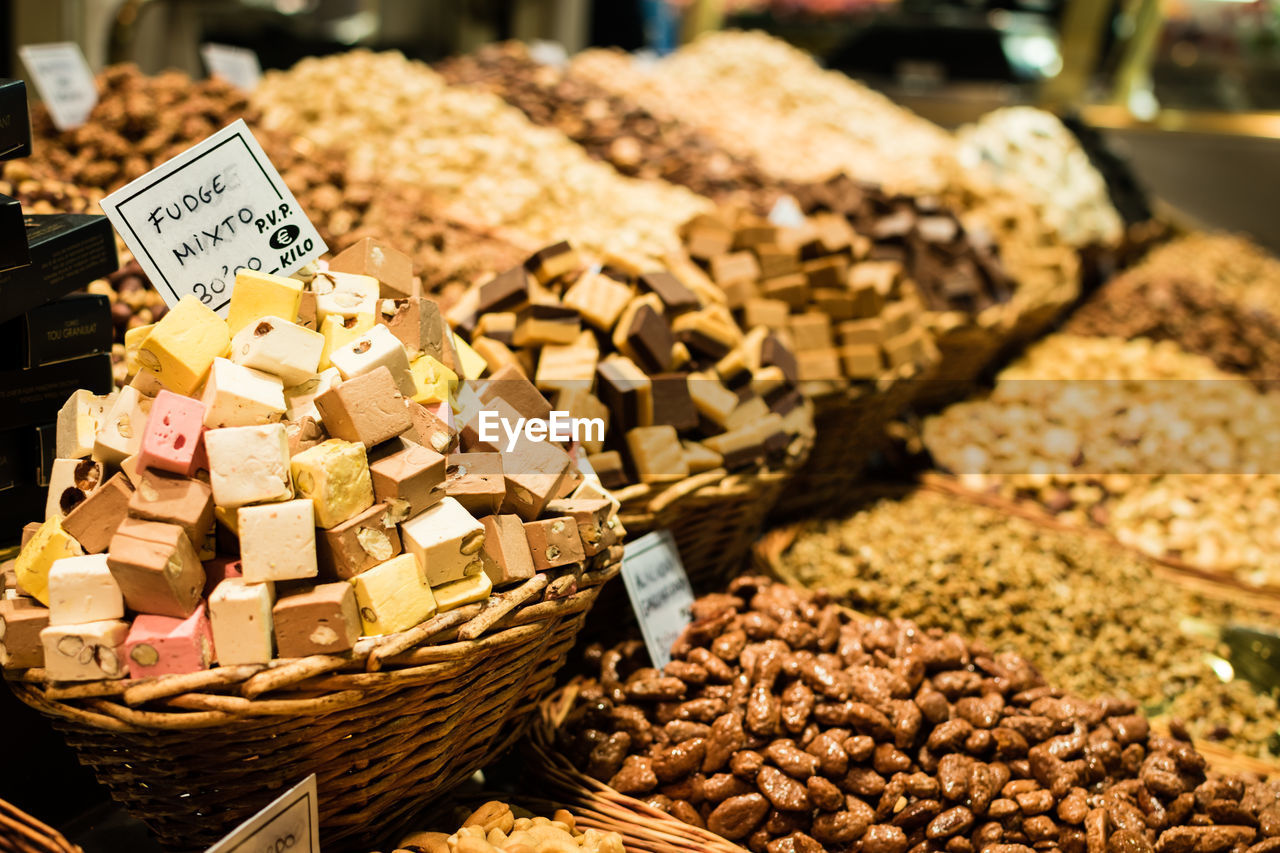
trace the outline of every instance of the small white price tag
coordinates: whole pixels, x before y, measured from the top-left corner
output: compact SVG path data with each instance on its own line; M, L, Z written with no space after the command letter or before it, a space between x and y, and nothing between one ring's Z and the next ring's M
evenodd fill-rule
M237 121L103 199L102 209L170 307L185 295L193 294L225 317L237 270L247 268L287 276L323 254L328 248L242 119Z
M639 621L644 640L654 666L660 669L670 662L670 648L691 620L691 612L694 596L673 538L668 530L647 534L625 546L622 568L622 575L627 592Z
M209 849L206 853L259 853L266 850L275 853L320 853L316 775L312 775L288 791Z
M246 92L251 92L259 84L262 74L257 54L250 49L214 43L206 43L201 46L201 55L209 74L222 77L236 87Z
M79 127L85 123L98 99L94 77L80 46L72 42L20 46L19 54L31 77L37 91L49 111L51 119L57 128L64 131Z

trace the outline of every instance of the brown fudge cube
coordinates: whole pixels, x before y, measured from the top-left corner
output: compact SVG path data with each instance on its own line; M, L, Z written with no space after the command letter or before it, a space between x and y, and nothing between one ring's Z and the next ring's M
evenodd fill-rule
M687 373L659 374L650 377L652 391L653 425L669 425L680 431L696 428L698 421L698 414L689 391L689 379Z
M333 271L371 276L379 281L381 298L402 298L417 295L412 262L409 256L376 239L365 237L329 260L328 268Z
M317 295L314 291L304 290L301 294L298 313L298 324L305 328L315 331L319 325Z
M481 402L490 403L496 399L504 400L521 416L531 419L549 420L552 409L550 402L527 376L514 366L506 366L493 373L479 395Z
M790 312L790 308L787 303L781 300L760 298L753 297L746 300L743 307L743 327L748 329L758 326L764 326L772 330L777 330L786 326Z
M317 422L311 416L305 416L299 419L284 422L288 443L290 458L322 443L330 437L322 424Z
M126 519L111 539L108 557L108 566L122 593L127 607L135 612L185 618L199 606L206 578L203 567L194 548L181 526L167 523Z
M804 262L802 266L811 286L815 288L845 288L847 280L849 267L848 259L842 255L831 255Z
M439 454L447 454L453 452L459 445L459 432L452 422L441 419L431 409L411 400L407 405L413 429L408 436L416 443Z
M0 599L0 667L7 669L23 669L44 666L44 655L40 633L49 623L49 611L36 603L25 599Z
M525 523L524 527L535 569L539 571L543 571L584 561L585 556L577 525L572 518L561 517Z
M21 545L25 546L30 539L34 536L41 526L41 522L31 522L25 525L24 525L21 538Z
M440 362L444 362L443 343L448 331L437 303L426 297L416 296L394 302L394 312L389 314L384 310L378 313L378 322L387 327L411 354L421 352L431 356Z
M883 372L884 366L879 346L874 344L849 344L840 348L841 360L845 375L852 379L875 379Z
M479 516L497 512L502 505L506 495L506 484L504 478L502 454L497 452L470 452L450 455L447 460L445 493L456 500L473 515Z
M672 366L674 338L667 323L658 312L648 305L642 305L633 314L625 338L626 344L634 354L635 361L648 373L657 373L669 370Z
M489 313L513 311L527 304L529 293L529 275L523 267L515 267L498 274L479 287L476 314L482 316Z
M353 377L329 389L315 398L314 402L330 435L337 438L363 443L367 448L409 431L414 426L405 399L400 393L390 371L383 365L369 373Z
M432 449L404 441L399 449L382 455L370 462L369 468L376 501L386 502L394 517L412 517L439 501L446 494L442 487L445 481L446 457Z
M502 515L490 515L480 519L485 529L484 544L480 553L482 564L491 581L496 587L533 578L535 571L525 530L520 518L512 514Z
M783 301L794 311L800 311L804 309L810 300L810 286L806 277L803 273L794 273L761 281L760 292L763 297Z
M580 267L582 262L577 253L567 241L562 241L538 251L528 259L525 266L541 284L546 284Z
M638 280L640 291L655 293L662 302L666 316L672 318L685 312L695 310L701 306L694 292L670 272L653 272L642 274Z
M611 502L601 499L569 499L553 501L548 504L546 511L550 515L569 517L576 523L585 555L591 556L614 544L608 522L613 511Z
M378 502L368 509L334 527L319 531L316 540L318 564L327 576L346 580L396 556L402 552L402 544L396 524L389 515L388 505Z
M65 517L62 522L63 528L77 540L88 554L95 554L107 550L117 526L127 516L133 489L124 473L116 473Z
M608 489L621 489L629 484L629 478L621 454L617 451L605 451L605 452L588 455L587 460L604 487Z
M213 525L214 507L211 486L201 481L162 471L147 470L141 474L138 488L131 497L128 505L129 515L146 520L172 523L181 526L195 549L200 549Z
M813 313L806 313L790 317L790 327L792 339L797 352L826 349L833 345L829 318L825 315Z
M360 636L361 624L353 587L347 581L315 585L280 597L273 608L274 630L279 658L303 657L316 654L335 654L351 649Z
M545 505L559 494L559 489L571 466L571 461L566 451L553 443L532 441L523 436L513 452L503 453L502 460L506 492L501 511L508 513L514 512L526 520L536 519L542 512Z

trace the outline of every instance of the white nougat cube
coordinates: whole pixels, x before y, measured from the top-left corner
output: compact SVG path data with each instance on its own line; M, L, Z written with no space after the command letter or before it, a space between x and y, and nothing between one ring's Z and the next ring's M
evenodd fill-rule
M106 412L98 428L93 448L93 458L106 464L118 466L125 458L136 455L140 448L146 422L149 415L153 399L142 394L132 386L126 386L116 394L112 405Z
M242 575L247 582L256 583L315 577L317 573L314 504L311 499L297 499L276 503L240 507L237 514L237 526L240 545Z
M367 374L380 367L387 367L396 383L399 391L407 398L412 398L417 392L406 350L398 338L385 325L376 325L368 331L350 343L334 350L330 355L330 361L344 379Z
M316 372L324 346L324 335L279 317L266 316L240 330L232 339L231 358L237 364L265 372L279 378L286 388L306 381Z
M106 478L102 464L92 460L80 458L55 458L50 469L48 489L45 510L45 520L56 517L63 517L81 500L96 490Z
M310 417L317 422L322 422L322 417L313 400L341 381L341 377L337 368L330 367L295 386L285 389L286 416L289 421L297 421L305 417Z
M206 430L204 435L214 501L219 507L234 508L253 503L288 500L293 497L287 430L282 423Z
M108 566L108 555L106 553L63 558L53 562L48 576L49 625L67 625L121 619L124 615L123 595Z
M60 458L82 458L90 455L93 451L96 435L100 425L105 419L106 414L113 406L118 395L115 391L107 395L98 396L82 389L74 392L58 412L55 437L56 456Z
M109 620L78 624L50 626L43 629L40 635L45 655L45 673L50 680L69 682L124 678L128 673L124 652L124 646L130 627L129 623L119 620Z
M278 377L234 363L226 359L215 358L201 400L205 407L204 425L210 429L241 426L249 426L280 421L284 416L286 408L282 382Z
M359 315L375 315L378 309L380 285L376 279L370 276L329 271L324 271L317 274L312 283L312 289L316 294L317 313L320 320L330 315L345 317L355 317Z
M433 587L463 578L483 570L479 555L484 539L484 527L455 498L446 496L440 502L400 525L404 550L416 557L428 584Z
M274 584L268 583L248 583L242 578L231 578L221 581L209 597L208 605L217 662L222 666L269 663L274 655L274 639L272 610L275 600Z

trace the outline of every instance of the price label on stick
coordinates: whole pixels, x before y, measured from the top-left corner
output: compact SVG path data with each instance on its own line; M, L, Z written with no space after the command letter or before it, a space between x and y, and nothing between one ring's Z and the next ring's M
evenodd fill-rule
M320 853L316 776L312 774L299 784L285 793L209 849L206 853L260 853L265 850L274 853Z
M691 620L691 612L694 596L672 535L666 530L648 534L626 545L622 565L622 577L633 608L639 621L644 640L654 666L660 669L670 662L670 648Z
M209 74L222 77L236 87L246 92L251 92L258 84L262 75L260 64L256 53L249 49L213 43L205 43L201 48L201 54Z
M72 42L20 46L19 54L56 128L65 131L82 126L87 120L98 99L97 89L92 72L79 45Z
M242 119L237 121L102 200L104 211L166 302L171 306L190 293L225 317L236 272L245 268L287 276L322 255L327 247Z

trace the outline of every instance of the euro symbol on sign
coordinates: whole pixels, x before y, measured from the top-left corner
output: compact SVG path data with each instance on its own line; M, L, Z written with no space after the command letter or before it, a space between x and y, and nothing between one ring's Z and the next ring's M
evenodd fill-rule
M291 225L284 225L272 234L269 240L269 245L274 249L282 249L287 247L293 243L299 236L300 230L298 226L290 224Z

